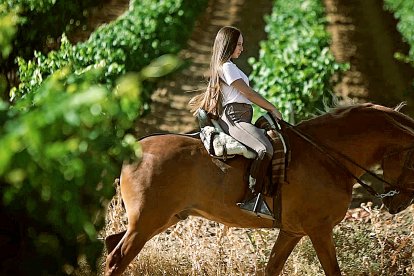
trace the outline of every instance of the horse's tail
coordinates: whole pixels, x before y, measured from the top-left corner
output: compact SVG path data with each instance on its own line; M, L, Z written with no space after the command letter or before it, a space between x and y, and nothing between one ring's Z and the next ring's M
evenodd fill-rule
M113 251L124 235L125 235L126 231L127 230L122 231L122 232L110 235L105 238L105 243L108 254Z

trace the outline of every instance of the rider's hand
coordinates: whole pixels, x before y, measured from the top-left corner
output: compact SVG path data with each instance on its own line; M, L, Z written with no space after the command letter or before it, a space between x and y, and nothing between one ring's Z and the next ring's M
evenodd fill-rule
M270 112L273 117L278 121L283 119L282 116L282 114L276 109L272 110Z

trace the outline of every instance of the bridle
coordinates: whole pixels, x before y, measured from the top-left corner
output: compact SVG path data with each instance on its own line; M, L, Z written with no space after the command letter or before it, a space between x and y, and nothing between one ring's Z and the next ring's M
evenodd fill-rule
M401 150L400 153L408 150L408 152L405 159L402 172L401 173L398 178L397 183L405 183L406 178L407 178L409 170L410 171L414 171L414 162L413 158L414 152L414 148L412 147ZM414 190L414 189L406 188L402 188L408 190ZM389 156L391 155L387 155L384 159Z
M402 192L409 193L413 193L414 197L414 188L399 187L399 185L390 183L390 182L378 176L378 175L359 164L346 155L332 148L327 146L320 143L316 143L310 136L304 133L294 126L287 122L279 119L278 123L284 124L299 136L308 142L318 150L330 158L335 164L341 168L348 174L353 178L365 189L372 195L380 199L383 199L388 197L392 197ZM375 178L376 179L393 188L393 189L386 193L379 193L373 188L367 184L361 179L355 175L336 157L332 153L344 160L356 166ZM413 158L411 158L414 154L414 145L409 147L408 147L401 150L395 151L384 156L383 160L393 155L398 154L405 151L408 151L401 174L398 179L397 183L404 183L402 181L407 177L407 171L414 170L414 162Z

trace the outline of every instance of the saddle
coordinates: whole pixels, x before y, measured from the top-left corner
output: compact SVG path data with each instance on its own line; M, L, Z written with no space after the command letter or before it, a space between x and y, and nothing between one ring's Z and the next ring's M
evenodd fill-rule
M290 159L290 153L288 141L284 135L281 127L274 120L270 114L265 114L255 122L255 126L265 130L267 136L272 144L274 151L270 167L269 165L269 177L270 181L264 181L260 192L266 196L275 197L281 184L286 181L286 172ZM210 156L224 161L237 155L241 155L248 159L253 159L257 156L255 152L224 132L217 120L211 118L205 110L199 109L197 116L200 127L200 137L206 149Z

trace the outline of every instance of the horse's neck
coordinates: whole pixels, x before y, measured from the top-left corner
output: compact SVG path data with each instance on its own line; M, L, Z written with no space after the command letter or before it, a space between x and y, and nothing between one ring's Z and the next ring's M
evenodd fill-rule
M386 113L382 112L365 112L356 110L353 113L349 112L339 116L328 114L321 118L316 118L314 122L305 123L302 127L304 132L309 132L312 137L314 137L316 143L320 143L327 146L337 152L345 155L363 166L368 168L374 165L380 161L388 145L407 143L410 138L408 134L403 132L395 121L394 123L392 117L388 118ZM406 142L402 140L404 138Z

